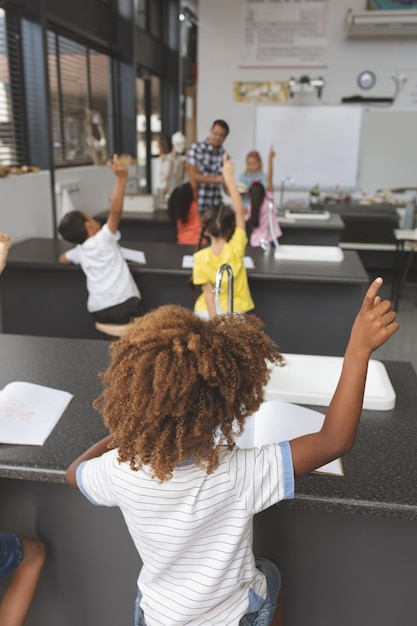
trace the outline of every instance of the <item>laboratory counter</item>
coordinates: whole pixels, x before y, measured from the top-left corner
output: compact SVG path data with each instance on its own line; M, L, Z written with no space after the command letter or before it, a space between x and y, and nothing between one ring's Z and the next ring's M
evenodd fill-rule
M417 484L415 472L417 377L410 363L386 362L386 367L397 396L396 407L388 411L364 411L354 448L343 460L345 476L310 475L296 480L296 498L257 514L254 521L254 549L256 555L272 558L278 563L284 582L287 626L350 626L355 623L370 626L413 626L417 609L415 595L417 547ZM43 446L0 445L0 529L41 538L47 545L47 558L27 626L133 625L136 580L141 565L118 508L95 507L77 491L64 484L65 469L74 458L107 433L100 419L91 406L101 387L98 373L108 365L108 341L0 335L0 388L12 381L23 380L67 390L74 394L74 398ZM0 596L7 579L0 580Z
M371 626L412 625L416 615L415 584L415 564L417 556L417 482L414 478L415 462L417 377L410 363L386 362L387 371L397 396L395 409L385 411L364 411L354 448L343 460L345 476L310 475L296 480L296 497L256 516L254 526L254 554L272 557L279 564L284 580L288 626L323 626L361 624ZM98 374L108 365L108 341L0 335L0 387L18 379L71 391L74 398L43 446L0 445L0 528L43 539L47 546L47 560L27 626L69 626L73 624L111 626L133 624L135 588L140 563L118 508L94 507L78 492L66 485L64 475L67 465L84 450L107 433L91 404L102 388ZM0 593L6 582L4 578L0 583Z
M279 240L280 244L313 245L338 245L344 224L340 216L332 213L327 219L298 219L278 218L282 231L282 235ZM125 211L122 215L119 228L123 239L135 241L176 242L176 226L170 221L167 211L159 209L151 213L135 211ZM94 217L102 224L107 220L108 211L97 213Z
M247 248L247 255L253 260L254 268L248 270L249 285L256 308L255 312L265 323L267 333L276 341L284 352L332 355L339 356L343 354L349 336L350 328L370 279L355 252L346 250L342 262L316 262L275 260L273 250L266 252L259 248ZM59 254L72 246L59 239L35 238L17 243L11 248L7 265L0 282L0 298L3 333L82 338L99 338L93 320L86 310L87 295L84 275L79 266L63 265L58 262ZM122 241L123 246L144 252L147 264L131 264L130 269L139 288L146 311L167 303L174 303L193 309L195 299L189 283L191 269L183 268L183 256L194 253L194 247L164 242L148 242Z
M31 382L69 391L74 397L44 446L22 446L0 445L0 476L61 483L65 482L64 473L67 466L84 449L106 434L106 430L91 403L99 395L101 384L98 374L106 368L109 342L98 340L66 339L0 334L0 352L2 356L0 367L0 388L16 380ZM402 362L386 362L386 369L396 393L396 407L391 410L364 410L357 440L352 451L343 461L345 477L311 475L297 479L297 494L292 506L305 506L332 511L337 510L359 512L366 515L394 517L417 520L417 481L411 481L408 473L415 460L414 448L408 442L417 441L417 421L414 416L417 403L417 377L411 364Z

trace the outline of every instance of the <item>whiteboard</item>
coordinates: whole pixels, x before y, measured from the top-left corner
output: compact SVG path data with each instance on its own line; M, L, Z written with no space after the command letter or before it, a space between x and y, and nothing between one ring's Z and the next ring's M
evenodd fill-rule
M363 145L361 162L360 185L370 191L381 189L404 187L417 188L417 110L382 110L372 109L364 112Z
M341 188L357 188L361 134L362 107L353 105L325 106L284 106L260 105L256 107L255 140L256 147L265 161L272 144L276 153L274 164L274 183L277 187L287 177L294 179L295 188L308 189L318 184L320 188L333 188L337 185Z

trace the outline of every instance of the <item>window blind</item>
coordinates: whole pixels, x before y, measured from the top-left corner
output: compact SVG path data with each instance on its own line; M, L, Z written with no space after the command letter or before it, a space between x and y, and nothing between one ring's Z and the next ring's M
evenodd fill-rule
M24 164L26 155L26 142L23 119L22 93L19 89L21 77L21 66L18 34L16 30L17 24L12 18L6 21L6 13L4 9L0 9L0 164L7 166L18 166ZM8 27L12 31L8 33Z
M55 165L83 164L105 162L108 153L107 140L109 134L111 91L111 70L110 57L87 46L55 32L49 30L47 34L48 58L48 73L51 104L53 148Z

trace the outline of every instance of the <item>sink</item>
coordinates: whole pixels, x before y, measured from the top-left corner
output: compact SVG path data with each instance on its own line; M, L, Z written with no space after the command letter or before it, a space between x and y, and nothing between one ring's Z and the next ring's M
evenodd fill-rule
M266 389L265 400L279 400L316 406L328 406L335 390L342 369L343 357L338 357L294 354L284 354L287 363L286 367L273 366L271 377ZM373 410L389 410L395 407L396 396L385 367L381 362L371 359L369 363L363 408Z
M275 259L293 261L305 261L328 262L341 262L344 258L343 250L337 246L321 246L299 245L287 245L279 245L275 250L274 255Z
M153 214L154 210L154 199L153 195L147 194L149 195L131 194L133 195L126 194L124 197L123 212L126 213L133 212L148 213Z

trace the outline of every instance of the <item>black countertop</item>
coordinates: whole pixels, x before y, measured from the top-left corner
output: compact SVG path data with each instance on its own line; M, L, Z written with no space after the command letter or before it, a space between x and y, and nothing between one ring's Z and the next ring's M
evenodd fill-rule
M259 248L247 248L246 254L254 260L255 268L248 270L249 279L253 278L267 280L296 281L352 283L368 284L368 276L356 252L352 251L344 251L344 261L337 263L290 261L276 260L272 251L265 253ZM146 265L130 264L132 274L151 273L159 273L189 276L192 270L182 268L183 255L192 255L196 250L195 246L181 245L175 243L128 241L121 240L121 245L125 247L144 251L146 259ZM74 246L62 240L49 238L31 238L13 245L9 253L7 268L41 267L80 272L79 266L58 264L59 255Z
M304 219L289 218L278 216L279 223L285 228L292 228L296 229L305 228L310 228L314 230L322 229L339 230L343 228L343 221L337 213L331 213L327 219ZM152 224L159 225L172 224L169 217L167 210L160 209L153 212L127 211L123 212L121 220L126 223L133 222L137 222L143 224ZM108 210L94 215L94 219L96 219L102 224L108 219Z
M0 476L60 483L65 482L65 471L67 466L86 448L108 433L101 418L92 407L93 400L99 395L102 387L97 373L105 369L108 358L108 342L104 340L67 339L0 334L0 388L13 381L25 381L68 391L75 396L43 446L24 446L0 444Z
M122 215L121 219L125 221L139 221L143 223L168 224L172 224L175 231L175 225L171 222L167 209L157 209L153 211L135 211L125 210ZM107 220L109 213L108 209L95 214L93 217L101 223L103 223Z
M363 214L370 214L375 216L380 215L393 215L397 214L397 207L391 203L383 202L375 202L366 204L362 204L358 201L342 202L338 203L330 201L328 202L321 202L314 206L318 209L322 209L327 210L333 214L350 214L354 213Z
M343 460L345 476L310 475L296 479L296 498L281 505L332 511L350 512L379 517L417 519L417 490L415 448L417 437L417 376L410 363L387 361L385 365L397 396L395 409L387 411L364 411L354 448ZM82 451L107 433L99 415L92 409L92 402L102 389L98 374L105 368L108 360L108 341L67 339L6 335L0 335L0 387L18 379L67 390L74 394L74 398L55 428L43 446L22 446L0 445L0 477L61 483L65 483L65 469Z

